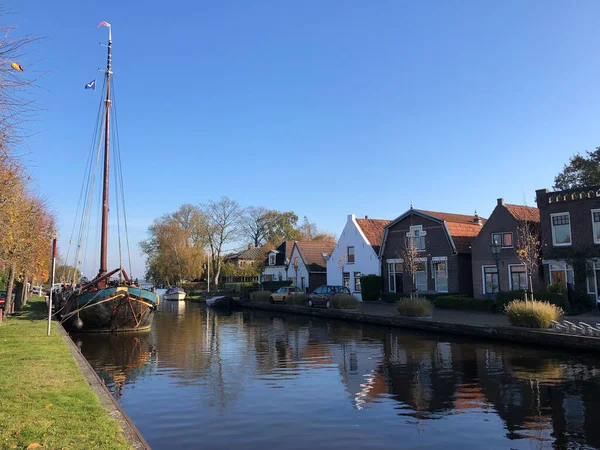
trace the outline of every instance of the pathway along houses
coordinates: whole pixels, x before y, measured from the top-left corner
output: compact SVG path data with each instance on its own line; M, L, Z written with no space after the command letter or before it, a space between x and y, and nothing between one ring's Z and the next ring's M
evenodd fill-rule
M381 266L378 254L382 240L385 226L391 222L389 220L371 219L367 216L363 219L357 219L353 213L347 217L347 222L330 257L327 262L327 285L343 285L350 289L353 295L360 300L362 299L360 278L365 275L381 275Z

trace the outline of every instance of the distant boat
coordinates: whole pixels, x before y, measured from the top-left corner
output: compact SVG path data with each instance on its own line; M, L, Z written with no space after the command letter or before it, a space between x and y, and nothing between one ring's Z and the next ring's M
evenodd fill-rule
M173 288L169 288L163 296L163 299L169 301L182 301L185 299L186 295L185 291L181 288L179 287L171 287Z
M206 305L215 308L230 308L232 305L232 297L228 296L215 296L206 299Z
M67 284L57 294L57 306L63 325L70 331L96 332L133 331L149 329L156 309L159 303L159 297L157 293L142 288L130 277L122 266L109 272L107 253L108 246L109 186L109 168L113 166L116 179L115 199L121 198L121 211L117 199L117 224L121 214L126 222L124 207L123 178L118 141L112 141L117 146L111 146L111 137L117 139L116 130L110 131L111 123L117 117L110 113L114 110L111 79L112 72L111 61L112 38L110 24L101 21L101 24L109 28L107 51L107 62L102 99L102 107L99 113L96 137L99 141L92 148L98 150L88 162L88 170L84 184L90 193L94 193L95 168L100 160L103 165L102 188L102 211L99 273L93 280L77 285ZM89 194L82 209L81 236L76 260L80 261L79 252L86 240L93 195ZM119 257L121 260L121 228L118 228L119 238ZM113 165L110 164L111 151L115 155ZM125 234L127 229L125 221Z

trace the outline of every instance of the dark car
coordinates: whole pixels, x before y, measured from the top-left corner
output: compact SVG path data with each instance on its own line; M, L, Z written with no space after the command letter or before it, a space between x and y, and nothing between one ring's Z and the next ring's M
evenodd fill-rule
M0 291L0 309L4 309L5 307L6 299L7 295L7 291Z
M331 297L337 294L346 294L351 295L350 291L347 287L341 286L324 285L319 287L309 295L308 304L309 307L316 306L323 306L327 308L331 308Z

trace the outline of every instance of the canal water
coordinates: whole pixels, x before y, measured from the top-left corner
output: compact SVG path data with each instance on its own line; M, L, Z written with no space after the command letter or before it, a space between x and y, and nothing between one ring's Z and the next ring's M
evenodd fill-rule
M143 334L82 335L73 338L154 450L171 449L356 449L426 448L431 449L497 449L600 448L600 358L589 355L455 338L443 335L420 334L389 328L256 311L217 312L195 303L163 302L155 317L152 330Z

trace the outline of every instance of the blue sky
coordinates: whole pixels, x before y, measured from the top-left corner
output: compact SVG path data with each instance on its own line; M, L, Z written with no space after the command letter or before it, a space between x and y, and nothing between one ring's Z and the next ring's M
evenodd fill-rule
M600 44L600 3L593 1L420 2L388 1L366 2L315 1L213 2L197 1L94 2L34 0L15 4L17 32L47 36L20 63L51 71L40 81L39 104L42 109L32 125L27 162L40 188L58 214L62 252L68 240L100 97L83 88L105 63L105 29L93 30L102 19L113 24L113 56L121 148L128 172L125 179L131 238L137 242L155 217L174 210L183 202L198 203L226 195L245 205L259 205L304 214L325 230L340 234L348 213L392 219L410 207L459 213L489 215L499 196L509 202L534 204L534 189L552 186L553 178L572 153L596 148L598 140ZM143 275L143 262L134 245L134 275Z

